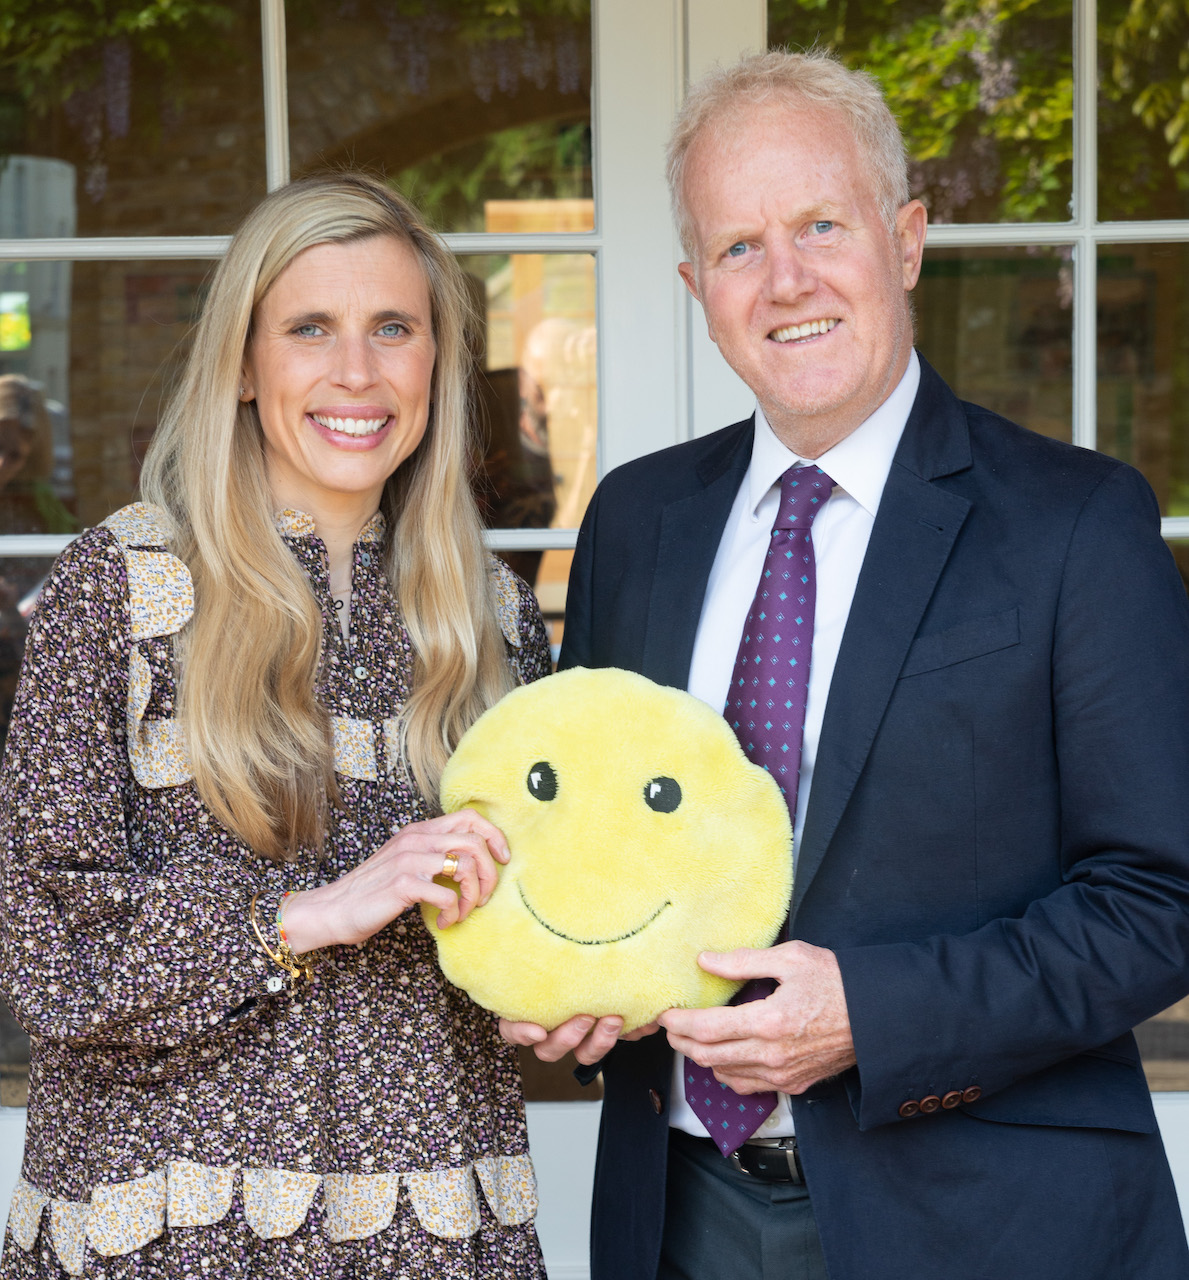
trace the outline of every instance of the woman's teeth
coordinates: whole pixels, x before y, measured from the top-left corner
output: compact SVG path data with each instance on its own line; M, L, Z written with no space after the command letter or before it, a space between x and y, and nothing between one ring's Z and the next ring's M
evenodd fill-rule
M838 323L838 319L827 319L808 322L798 325L792 325L773 331L770 336L777 341L783 342L799 340L831 331Z
M388 420L387 416L379 418L344 418L315 414L310 414L312 418L323 427L330 430L354 436L364 436L374 434L384 427Z

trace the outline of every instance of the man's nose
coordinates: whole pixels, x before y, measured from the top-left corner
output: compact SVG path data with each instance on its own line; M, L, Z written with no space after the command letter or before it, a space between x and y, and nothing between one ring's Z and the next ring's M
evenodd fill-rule
M793 301L815 290L818 277L808 254L794 244L779 242L769 247L767 262L768 267L766 284L771 300L778 302Z

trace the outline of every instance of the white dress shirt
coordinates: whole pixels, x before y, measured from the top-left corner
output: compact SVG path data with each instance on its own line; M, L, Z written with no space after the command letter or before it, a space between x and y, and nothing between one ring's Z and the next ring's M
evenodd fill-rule
M833 671L870 534L889 471L920 382L920 365L914 351L905 374L888 399L858 428L816 460L800 459L777 438L757 403L755 414L755 436L750 463L727 520L707 585L691 663L688 691L721 713L724 708L740 640L764 563L780 501L780 477L792 465L815 463L836 483L831 495L813 522L812 533L816 570L816 601L801 766L794 826L794 861L801 842L818 744ZM677 1054L672 1081L669 1124L697 1136L707 1136L707 1130L686 1101L683 1080L684 1058ZM778 1095L778 1106L757 1130L756 1137L778 1137L794 1132L787 1095Z

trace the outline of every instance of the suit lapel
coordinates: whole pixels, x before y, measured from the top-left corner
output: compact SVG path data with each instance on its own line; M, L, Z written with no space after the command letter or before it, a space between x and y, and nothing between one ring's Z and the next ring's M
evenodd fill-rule
M923 359L921 386L882 495L834 671L819 744L794 885L794 917L822 861L866 761L903 664L971 503L931 482L970 466L969 440L962 406Z
M731 506L749 464L754 424L750 419L731 428L696 468L690 493L662 507L656 561L651 587L644 642L642 673L658 683L683 689L687 687L692 653L708 579Z

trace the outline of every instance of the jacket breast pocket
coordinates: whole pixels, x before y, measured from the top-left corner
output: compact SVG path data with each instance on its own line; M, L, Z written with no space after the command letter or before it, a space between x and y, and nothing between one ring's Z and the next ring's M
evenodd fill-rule
M1020 641L1019 610L1017 605L1000 612L968 620L939 632L918 637L912 644L900 673L902 679L960 663L1017 645Z

